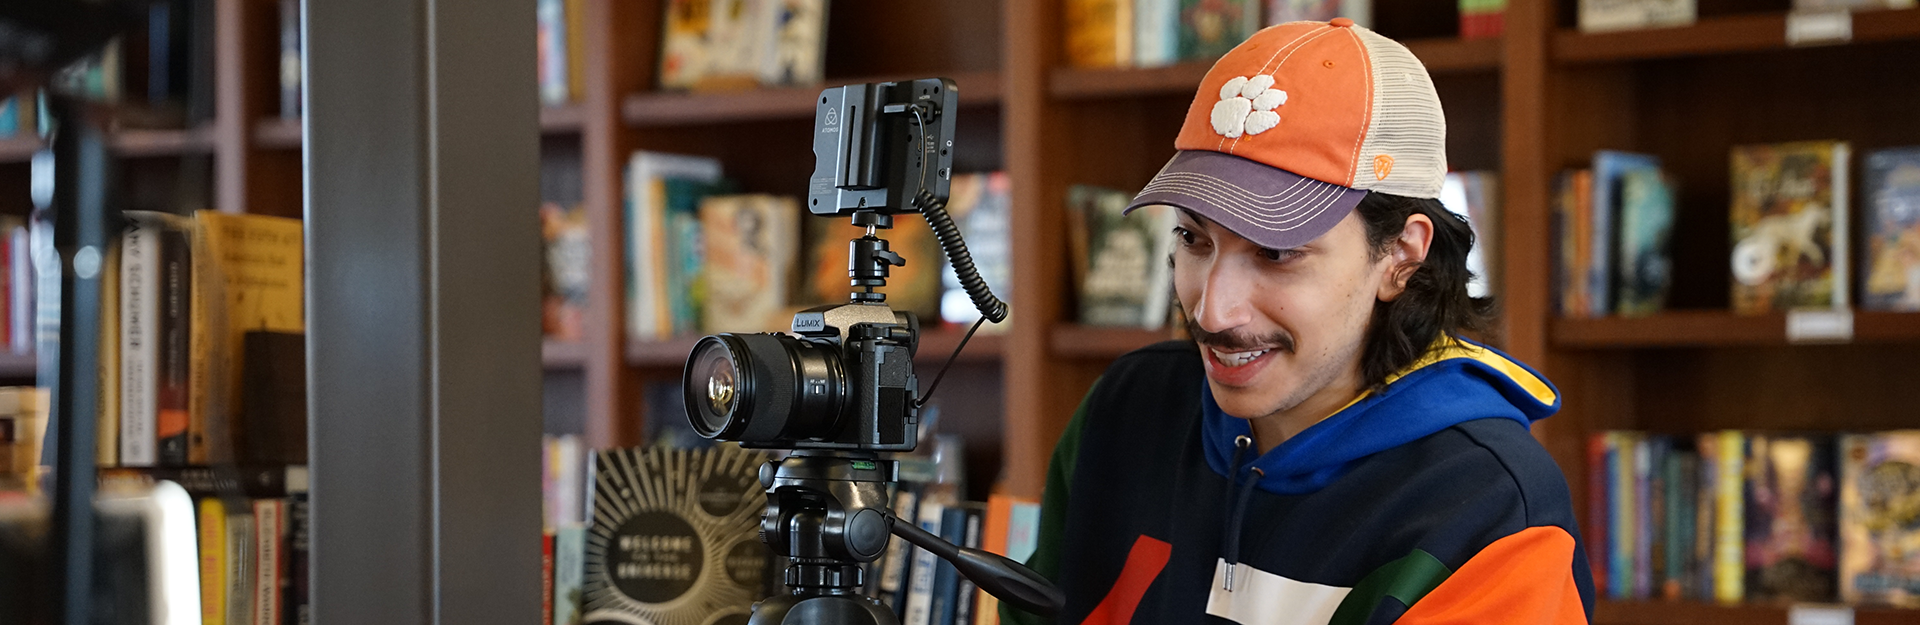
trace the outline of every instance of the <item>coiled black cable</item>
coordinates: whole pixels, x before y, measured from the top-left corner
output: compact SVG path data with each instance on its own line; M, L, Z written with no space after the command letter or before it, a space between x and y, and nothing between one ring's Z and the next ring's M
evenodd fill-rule
M997 324L1006 318L1007 304L994 295L978 272L957 226L945 210L945 201L934 197L930 192L923 190L913 198L913 204L925 218L954 270L962 287L983 317Z

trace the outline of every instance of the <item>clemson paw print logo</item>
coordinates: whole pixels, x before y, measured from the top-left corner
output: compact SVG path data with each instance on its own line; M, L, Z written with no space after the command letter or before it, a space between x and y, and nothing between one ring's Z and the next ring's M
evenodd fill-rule
M1220 89L1220 101L1215 104L1211 113L1211 123L1215 132L1227 138L1238 138L1243 135L1256 135L1275 127L1282 119L1274 109L1287 103L1288 95L1284 90L1273 89L1274 77L1263 74L1250 77L1235 77L1226 82Z

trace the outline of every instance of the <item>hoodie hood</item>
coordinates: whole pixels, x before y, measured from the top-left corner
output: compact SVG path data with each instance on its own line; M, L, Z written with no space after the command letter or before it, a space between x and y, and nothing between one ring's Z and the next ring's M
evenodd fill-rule
M1389 379L1381 392L1369 392L1270 451L1240 465L1236 457L1236 438L1251 435L1250 421L1226 414L1215 402L1208 384L1202 383L1202 430L1207 462L1214 471L1237 483L1251 472L1260 490L1283 495L1307 494L1319 490L1339 477L1357 460L1417 440L1467 421L1491 418L1511 419L1525 426L1554 414L1561 405L1557 390L1536 371L1498 351L1475 343L1450 337L1442 339L1419 360Z

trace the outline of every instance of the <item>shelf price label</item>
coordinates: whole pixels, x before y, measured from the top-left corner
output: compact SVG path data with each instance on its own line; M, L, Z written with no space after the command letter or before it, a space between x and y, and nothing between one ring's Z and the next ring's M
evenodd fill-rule
M1851 41L1852 35L1852 14L1847 10L1798 11L1789 13L1786 22L1786 43L1790 46L1803 46L1841 44Z
M1789 343L1844 343L1852 341L1854 334L1854 315L1850 309L1809 309L1788 311L1786 322L1786 335Z
M1854 613L1851 607L1839 605L1797 604L1790 607L1788 618L1788 625L1854 625Z

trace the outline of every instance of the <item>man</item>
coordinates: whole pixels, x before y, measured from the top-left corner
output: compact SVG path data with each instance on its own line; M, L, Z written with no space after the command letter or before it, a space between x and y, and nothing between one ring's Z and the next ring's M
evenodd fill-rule
M1175 144L1179 151L1132 204L1169 205L1181 212L1171 261L1178 302L1188 314L1194 343L1160 343L1120 358L1087 395L1055 450L1043 507L1040 545L1029 565L1058 583L1068 599L1058 623L1511 623L1585 623L1591 616L1592 586L1563 475L1527 429L1559 408L1556 389L1531 369L1460 335L1482 326L1491 303L1467 297L1465 260L1473 236L1466 223L1436 201L1446 169L1444 117L1428 73L1404 47L1341 18L1328 23L1298 22L1264 29L1223 57L1205 77ZM1012 622L1036 622L1030 615L1008 613Z

